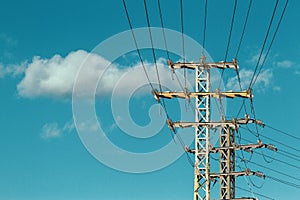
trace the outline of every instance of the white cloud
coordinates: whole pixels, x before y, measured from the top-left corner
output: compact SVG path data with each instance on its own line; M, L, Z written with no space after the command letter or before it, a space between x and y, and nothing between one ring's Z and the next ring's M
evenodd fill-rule
M66 122L62 129L62 131L65 131L70 132L74 130L75 129L75 125L73 121L74 120L69 120L71 121Z
M42 128L41 132L41 136L43 139L56 138L61 136L61 131L58 127L58 124L56 123L47 123L49 124L45 124Z
M269 69L262 71L256 81L255 84L254 88L262 91L263 90L269 86L273 77L273 74L271 70ZM248 88L252 77L253 75L253 71L251 70L244 69L240 70L240 76L242 89L244 90ZM228 79L226 87L231 89L234 90L240 90L240 89L237 77L236 76Z
M64 126L63 127L59 127L58 123L48 123L43 126L40 134L43 139L48 139L61 137L63 133L68 132L72 132L75 128L75 124L74 126L73 120L69 120L71 121L66 122Z
M109 63L107 60L96 54L90 54L83 50L79 50L69 53L65 58L59 55L55 55L49 59L43 59L39 57L34 57L31 63L26 67L25 76L17 87L19 95L29 98L42 97L40 96L61 97L70 97L72 93L75 80L78 71L83 61L85 62L85 66L88 66L88 70L83 71L80 75L82 77L80 83L86 87L82 90L84 91L79 91L83 96L86 92L86 88L93 88L94 84L98 81L99 77L103 75L97 91L97 95L102 95L112 91L122 76L126 75L128 73L131 79L118 84L118 88L120 89L120 95L125 94L141 83L145 83L146 79L142 66L139 63L133 66L120 67L112 63L106 71L106 67ZM170 78L170 70L163 66L163 60L159 59L157 63L162 81ZM157 80L155 68L152 64L145 62L145 66L151 81ZM89 59L86 60L87 56Z
M289 60L282 60L284 61L280 61L276 63L277 67L284 68L291 68L294 64L295 66L295 63Z
M253 65L253 64L257 64L257 63L259 59L260 58L259 64L260 63L262 63L264 59L265 55L266 54L263 54L260 56L260 53L256 53L258 54L253 54L247 61L246 59L246 63Z
M49 96L60 97L70 95L72 91L74 81L78 70L83 60L87 57L88 53L84 51L80 50L78 51L70 53L64 58L59 55L55 55L50 59L43 59L39 57L34 57L31 63L29 63L25 72L25 76L22 81L18 84L17 88L20 95L24 97L30 97Z

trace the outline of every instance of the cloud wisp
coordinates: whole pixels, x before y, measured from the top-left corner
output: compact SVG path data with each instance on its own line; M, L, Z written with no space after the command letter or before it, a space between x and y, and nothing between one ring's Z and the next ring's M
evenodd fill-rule
M64 133L68 133L72 132L75 128L75 126L73 122L73 120L69 120L71 121L66 122L63 127L59 127L58 123L54 122L55 123L48 123L44 124L41 130L40 137L46 140L54 138L58 138L62 136Z
M272 78L273 78L273 72L269 69L262 71L258 77L254 86L254 89L256 89L259 91L263 91L270 86ZM240 73L241 85L243 90L244 90L248 89L251 79L253 75L253 70L243 69L238 73ZM240 90L240 87L238 82L238 78L235 76L230 78L229 78L226 85L227 88L231 88L233 90Z
M26 69L26 62L21 63L23 64L17 65L11 65L4 67L1 63L0 66L0 78L2 78L8 76L17 77L23 74L24 74L24 73Z

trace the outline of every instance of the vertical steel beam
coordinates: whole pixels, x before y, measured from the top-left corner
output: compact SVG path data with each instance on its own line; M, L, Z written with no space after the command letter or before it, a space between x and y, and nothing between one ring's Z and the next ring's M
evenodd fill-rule
M220 137L220 149L221 147L220 154L220 174L228 174L226 175L220 176L220 199L234 199L235 197L235 176L231 175L228 175L235 171L235 149L229 148L227 147L232 147L234 143L234 130L228 126L224 126L221 130Z
M194 177L194 200L210 200L210 162L209 158L210 152L209 153L210 141L209 128L206 126L197 126L195 129L195 154ZM195 88L196 92L210 92L210 69L205 67L204 66L205 57L202 57L201 60L202 66L196 67L196 77ZM195 118L196 122L210 122L210 96L202 97L196 97L196 105Z

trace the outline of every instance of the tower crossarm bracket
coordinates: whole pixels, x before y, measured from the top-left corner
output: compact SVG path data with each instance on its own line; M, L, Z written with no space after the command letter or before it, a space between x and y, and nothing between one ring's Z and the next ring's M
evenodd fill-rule
M207 97L207 96L216 98L220 99L221 98L234 98L238 97L243 98L247 98L252 99L253 96L251 91L249 88L249 90L238 92L229 91L225 92L218 92L220 91L212 92L174 92L170 91L162 92L158 92L157 90L153 90L153 92L152 92L155 98L158 102L160 102L160 98L168 98L166 99L178 98L187 99L201 97Z
M249 117L247 114L244 118L228 120L221 122L183 122L179 121L177 122L173 122L169 119L168 118L167 123L170 129L173 130L176 128L182 128L197 127L202 126L207 127L213 129L219 127L224 127L226 126L232 128L236 130L238 129L240 125L248 124L251 123L255 123L260 124L263 122L253 119L249 118Z
M180 69L185 68L194 70L195 69L200 67L205 68L212 68L225 69L229 68L234 69L237 71L239 68L236 58L235 60L234 58L232 62L223 62L225 61L217 62L208 62L190 63L191 62L183 63L179 62L175 63L169 60L168 63L169 66L171 70L178 69Z
M227 176L233 176L237 177L242 176L248 176L255 175L259 177L263 177L264 179L265 175L261 172L258 172L252 171L248 168L244 171L237 172L223 173L212 173L210 174L210 178L213 179L222 177Z
M233 149L234 150L243 150L248 152L252 152L253 149L262 148L267 148L274 151L277 151L277 148L274 146L269 144L265 144L260 140L259 139L257 144L247 144L243 145L235 144L233 146L225 147L214 147L210 149L210 152L214 153L218 153L221 150Z

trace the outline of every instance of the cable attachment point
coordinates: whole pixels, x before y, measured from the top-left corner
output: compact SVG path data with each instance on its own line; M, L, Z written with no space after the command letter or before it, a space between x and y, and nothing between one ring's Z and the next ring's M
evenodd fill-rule
M194 154L195 152L196 151L191 149L187 146L184 146L185 152L192 153Z
M168 60L167 63L172 72L174 73L174 63L170 60Z
M273 146L275 145L268 144L267 147L268 149L276 152L278 151L277 147Z
M218 88L215 90L216 96L217 99L221 100L221 93L220 88Z
M157 101L160 105L160 98L159 93L157 89L154 89L152 92L152 93L154 97Z
M232 62L232 63L234 66L235 71L238 72L239 69L237 59L234 58Z
M251 105L253 105L252 102L254 101L252 101L254 96L252 92L252 89L250 88L246 91L249 96L250 102L251 100Z
M245 171L246 175L251 175L252 172L251 171L249 168L246 168Z
M264 179L267 177L263 174L264 173L257 171L259 172L255 172L255 175Z
M265 125L262 121L258 120L255 120L255 122L256 124L261 126L263 129L265 126Z
M173 62L169 59L168 58L167 64L169 67L171 71L171 77L173 81L174 79L174 77L175 71Z
M175 132L175 130L174 123L169 119L167 119L166 122L169 128L174 132Z
M200 62L203 66L204 65L206 58L204 54L202 54L200 58Z
M187 99L190 101L190 96L191 92L189 91L187 87L184 88L184 93Z

